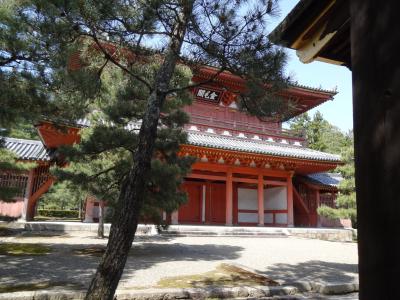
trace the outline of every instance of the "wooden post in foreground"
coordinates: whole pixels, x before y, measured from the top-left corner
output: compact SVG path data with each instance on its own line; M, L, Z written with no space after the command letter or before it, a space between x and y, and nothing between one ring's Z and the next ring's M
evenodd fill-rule
M353 103L355 146L356 186L357 196L360 300L393 299L399 297L398 282L400 275L400 115L400 36L398 32L400 25L400 2L396 0L377 1L373 0L351 0L351 47L353 86Z

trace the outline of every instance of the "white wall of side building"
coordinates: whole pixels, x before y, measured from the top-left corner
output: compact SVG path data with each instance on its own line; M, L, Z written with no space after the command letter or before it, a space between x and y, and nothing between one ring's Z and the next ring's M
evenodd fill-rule
M257 189L239 188L238 189L238 222L241 223L257 223L258 221L258 212L257 214L258 206L257 193ZM254 210L257 212L240 212L240 210Z
M287 209L287 188L285 187L273 187L264 189L264 210L269 212L264 212L264 223L267 224L286 225L288 221L288 216L286 211ZM238 188L238 223L258 223L258 200L257 189L242 188ZM244 210L247 212L240 212ZM281 212L274 212L276 211L283 211ZM255 212L248 212L253 211Z

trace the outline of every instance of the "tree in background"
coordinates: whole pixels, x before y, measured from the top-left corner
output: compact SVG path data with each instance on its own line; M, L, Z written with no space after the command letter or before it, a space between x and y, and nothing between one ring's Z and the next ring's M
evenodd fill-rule
M40 201L40 205L41 205L43 209L59 209L63 210L70 209L80 209L81 204L84 199L86 194L79 189L79 186L77 186L68 181L59 181L52 186L47 193L45 193Z
M351 219L354 228L357 228L356 198L355 183L354 151L354 147L353 144L342 149L342 159L345 165L337 167L337 169L341 174L343 178L342 182L339 185L339 194L336 200L336 204L340 211L342 211L342 217L346 217Z
M289 123L291 129L303 133L308 143L308 147L315 150L338 154L341 154L342 148L352 145L352 137L351 133L345 135L341 130L324 119L322 114L318 111L311 118L308 113L304 113L292 119Z
M38 135L37 130L31 121L23 118L14 125L7 129L8 132L6 133L8 137L14 138L27 139L35 140L39 140L39 136Z
M93 163L101 159L101 166L95 175L90 172L91 168L70 175L71 180L78 175L92 182L104 174L109 174L119 193L107 248L85 299L112 299L121 276L134 237L141 212L154 207L167 207L167 212L174 208L184 195L177 189L187 168L189 159L177 157L176 151L185 139L182 127L187 118L179 109L188 100L188 90L197 85L190 82L186 65L195 72L204 65L215 65L217 71L214 77L205 80L198 85L210 82L221 72L228 71L244 79L248 87L243 91L231 91L238 94L239 107L262 118L283 113L285 106L275 93L288 84L282 70L285 54L266 40L265 23L275 1L250 0L230 1L177 0L173 1L154 0L106 1L54 1L32 0L23 2L11 12L18 16L22 15L31 32L43 39L46 51L50 51L54 56L43 75L50 77L47 88L58 111L50 117L74 122L80 117L91 116L90 134L82 139L82 143L74 148L65 151L67 159L84 165L88 159ZM67 72L60 66L77 53L80 66L73 72ZM116 84L108 84L107 77ZM109 162L115 163L105 169ZM174 201L168 201L175 194ZM99 112L98 118L92 113Z
M55 52L50 50L50 44L46 43L42 36L30 26L26 16L16 12L22 1L5 0L0 2L0 169L4 172L24 172L36 166L36 164L17 162L14 154L4 148L4 141L1 137L8 136L23 138L38 138L34 131L33 124L44 113L49 113L54 111L49 91L49 75L47 67L52 63ZM8 186L0 186L0 199L4 201L14 201L14 196L21 190Z
M320 151L324 151L341 155L344 165L336 168L335 172L339 172L343 178L338 187L339 193L335 203L337 208L323 206L318 209L318 213L330 219L344 218L348 218L352 220L352 225L356 228L357 224L355 184L354 155L354 148L352 131L346 134L323 118L323 116L318 110L311 119L309 115L305 113L293 119L290 123L290 128L299 131L304 130L309 148Z
M341 157L345 165L337 167L336 171L342 175L343 179L339 184L338 188L339 192L338 196L335 202L337 208L326 207L328 206L323 206L318 209L318 213L321 215L331 219L346 218L351 219L353 228L357 228L356 196L355 187L355 179L354 156L354 148L353 144L342 148Z

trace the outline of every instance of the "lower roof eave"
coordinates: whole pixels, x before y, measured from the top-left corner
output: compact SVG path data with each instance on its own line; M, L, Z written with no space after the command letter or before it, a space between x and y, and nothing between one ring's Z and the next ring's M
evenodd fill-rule
M210 163L214 162L220 164L218 161L221 157L226 163L234 164L236 159L243 160L248 163L254 162L257 167L266 168L266 164L270 163L270 168L279 170L283 164L284 170L291 171L301 174L306 174L329 171L334 169L339 165L344 164L340 161L323 160L274 155L242 151L238 151L216 148L186 144L181 145L180 156L188 155L196 157L200 159L208 155L211 159L207 161Z

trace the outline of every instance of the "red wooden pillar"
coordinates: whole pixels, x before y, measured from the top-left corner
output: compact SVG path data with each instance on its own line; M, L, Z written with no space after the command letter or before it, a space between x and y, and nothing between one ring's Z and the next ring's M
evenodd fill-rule
M33 220L34 216L34 211L30 210L30 204L29 202L32 190L32 188L34 172L35 169L34 168L29 171L26 189L25 188L24 205L22 215L22 219L26 221L30 221Z
M232 221L233 201L233 186L232 175L232 171L230 168L227 172L226 187L226 218L225 218L227 227L228 226L232 226Z
M287 178L287 212L288 210L287 223L288 227L293 227L294 225L294 220L293 201L293 189L292 178L293 174L291 173Z
M258 177L258 225L260 226L264 226L264 183L263 181L264 179L262 174L259 174Z
M315 212L317 216L317 227L321 227L321 225L320 218L318 213L318 209L320 206L320 192L317 188L316 193L316 212Z

